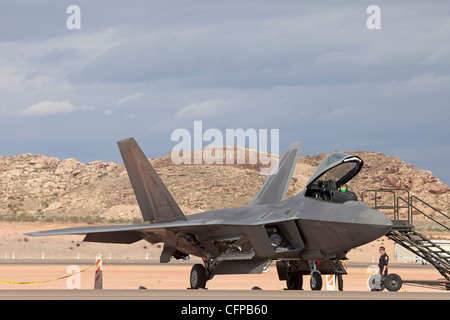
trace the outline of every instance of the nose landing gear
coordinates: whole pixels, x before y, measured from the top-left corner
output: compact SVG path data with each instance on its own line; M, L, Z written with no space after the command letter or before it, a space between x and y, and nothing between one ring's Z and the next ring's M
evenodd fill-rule
M279 280L285 280L287 285L287 290L302 290L303 282L303 275L307 275L308 269L304 264L300 265L294 261L277 261L276 265L279 278ZM316 265L314 261L309 261L310 279L310 284L311 290L321 290L323 282L322 280L322 276L319 270L317 270Z
M322 288L322 277L320 271L318 270L317 269L315 261L311 261L310 259L309 263L309 267L311 271L310 276L310 282L311 290L320 291Z
M322 278L321 273L317 270L313 270L310 275L310 282L311 290L316 290L318 291L322 289Z

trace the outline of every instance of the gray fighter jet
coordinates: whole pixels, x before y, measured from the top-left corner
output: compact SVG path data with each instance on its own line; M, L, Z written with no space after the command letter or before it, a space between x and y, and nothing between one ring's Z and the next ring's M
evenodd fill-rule
M320 290L322 286L322 274L345 274L346 270L340 262L349 250L372 241L384 235L390 230L392 223L385 215L370 208L349 192L347 196L337 189L352 179L362 169L363 161L357 156L341 153L334 153L325 158L318 166L303 191L289 199L284 199L300 152L302 142L290 144L278 164L277 174L270 175L249 207L221 209L189 215L184 214L134 139L130 138L117 142L144 219L148 224L80 227L27 233L31 236L41 236L79 234L85 235L84 241L93 242L130 244L140 240L145 240L153 244L163 242L164 246L160 258L160 263L167 263L173 258L182 259L191 255L201 257L204 262L193 265L190 276L190 288L205 288L207 281L211 280L215 275L261 273L275 260L279 279L286 281L288 289L302 289L304 275L311 275L310 285L313 290Z

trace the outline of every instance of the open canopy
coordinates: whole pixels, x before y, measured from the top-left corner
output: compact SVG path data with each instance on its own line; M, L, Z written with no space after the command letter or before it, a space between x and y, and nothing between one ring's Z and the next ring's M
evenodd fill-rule
M358 157L353 155L342 153L337 152L331 154L324 159L319 164L308 182L306 187L309 188L317 185L320 181L324 182L325 181L331 180L335 183L337 188L345 184L358 174L361 169L363 165L363 161Z

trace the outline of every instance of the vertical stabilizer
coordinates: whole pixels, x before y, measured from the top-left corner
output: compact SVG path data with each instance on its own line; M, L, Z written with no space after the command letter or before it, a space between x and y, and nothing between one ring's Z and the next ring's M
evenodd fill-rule
M130 138L117 142L120 151L141 211L145 222L149 221L152 223L167 222L179 220L187 220L182 211L174 199L137 143L134 138Z
M257 195L254 199L250 206L260 205L274 203L282 201L286 195L297 161L303 142L296 142L290 144L281 158L278 164L278 169L275 174L270 175L267 179Z

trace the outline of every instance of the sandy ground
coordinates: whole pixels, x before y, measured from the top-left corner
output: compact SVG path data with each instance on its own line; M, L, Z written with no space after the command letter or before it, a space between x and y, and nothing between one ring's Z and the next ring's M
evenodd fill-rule
M95 259L96 254L100 252L103 256L118 259L158 259L162 248L162 245L153 245L144 241L139 241L130 245L124 244L110 244L92 243L82 242L85 235L63 236L35 237L25 236L24 233L39 231L66 228L90 226L85 224L71 223L34 223L0 222L0 260L7 259L41 259L43 255L45 259Z
M176 289L185 290L189 285L190 265L115 265L112 261L110 265L104 263L102 272L103 278L103 289L137 289L141 286L151 289ZM282 290L285 286L285 281L279 281L275 267L270 267L268 273L253 275L220 275L215 277L207 283L207 288L213 290L249 290L256 285L264 290ZM8 281L29 282L50 280L69 275L68 271L69 265L0 265L0 281ZM367 281L371 274L367 272L367 268L359 267L349 267L348 275L344 276L344 291L368 291ZM419 266L415 268L405 268L401 266L392 266L391 271L400 275L403 279L416 280L435 280L441 277L437 271L433 268ZM63 289L72 288L74 284L74 278L65 278L44 283L30 284L14 284L0 283L0 290L11 289L31 289L35 290L46 289ZM80 274L80 284L79 289L94 289L94 268L92 267ZM408 292L425 292L434 290L405 284L402 290ZM309 277L304 276L304 290L310 290L309 283ZM80 270L86 269L89 265L78 265ZM327 290L324 283L323 290Z
M161 245L152 245L143 241L129 245L82 243L83 236L29 237L22 234L34 231L83 226L79 224L34 223L0 222L0 281L31 282L49 280L61 277L67 276L69 264L65 265L57 265L35 264L26 265L20 264L20 260L29 259L41 260L43 254L46 260L55 259L70 259L76 266L77 258L94 263L96 254L101 253L105 258L103 265L103 289L138 289L140 285L150 289L180 289L185 290L189 285L189 277L191 265L172 263L165 265L115 265L113 261L124 260L133 260L146 261L159 260ZM367 272L367 267L371 264L378 261L378 246L384 245L389 255L394 256L394 243L384 237L373 242L351 250L348 255L349 259L348 275L344 277L344 289L348 291L367 291L367 281L371 274ZM208 282L207 287L211 289L235 289L249 290L256 285L265 290L282 290L286 283L279 281L274 263L267 273L256 275L220 275ZM396 265L391 264L390 272L399 274L403 279L418 280L435 280L443 277L434 268L419 265L415 268L406 268L400 263ZM73 278L64 278L59 280L36 284L16 284L0 283L0 289L67 289L73 283ZM81 289L93 289L94 283L94 268L92 267L80 274L80 283ZM405 285L403 289L413 292L431 290L422 288ZM304 277L304 290L310 290L308 277ZM82 271L90 265L77 265ZM192 259L192 265L197 261ZM358 264L358 268L351 265ZM3 264L7 262L12 264Z

